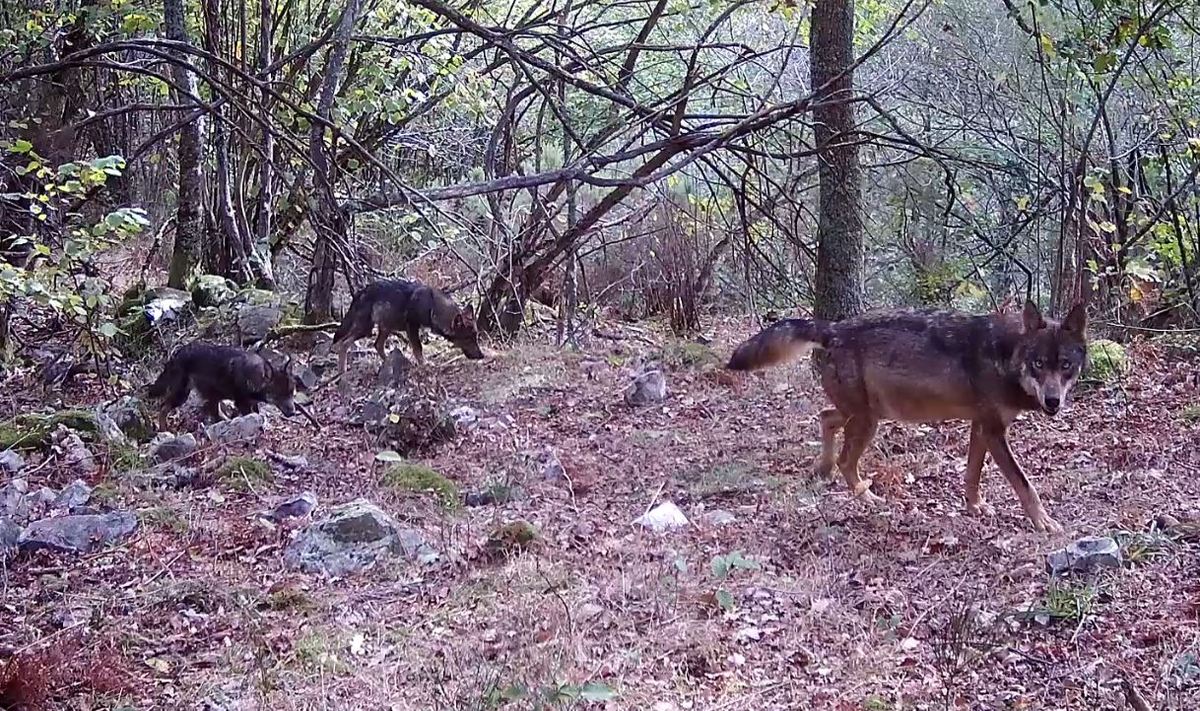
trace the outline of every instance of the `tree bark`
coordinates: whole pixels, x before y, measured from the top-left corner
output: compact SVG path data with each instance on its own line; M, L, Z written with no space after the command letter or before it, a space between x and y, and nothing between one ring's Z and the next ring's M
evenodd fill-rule
M861 208L860 169L856 142L854 109L852 103L853 75L850 69L854 60L854 0L818 0L814 3L810 24L810 61L811 81L817 106L814 110L814 131L819 163L819 198L817 261L814 288L814 316L834 320L854 315L862 311L862 285L865 260Z
M168 275L168 285L175 288L185 288L187 280L199 260L203 245L202 194L202 118L196 118L180 130L177 159L179 174L177 195L175 239ZM164 23L168 39L184 43L188 42L185 26L184 0L164 0ZM175 83L192 96L197 95L197 82L194 74L184 66L173 65L171 70ZM190 96L178 96L177 101L182 104L191 103ZM185 61L191 61L191 56L176 53Z
M331 173L330 149L325 146L325 124L313 121L310 133L309 154L312 170L313 189L309 215L314 232L313 264L310 272L305 304L305 323L319 323L330 320L332 313L332 295L337 267L337 241L345 235L348 226L346 215L338 204L333 188L334 179ZM350 37L362 5L361 0L349 0L333 37L324 72L316 113L320 118L329 121L348 53Z

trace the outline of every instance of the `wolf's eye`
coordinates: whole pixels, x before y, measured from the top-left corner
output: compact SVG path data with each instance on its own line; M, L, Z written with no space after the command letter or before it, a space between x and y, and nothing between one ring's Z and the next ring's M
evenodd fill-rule
M1068 360L1063 360L1060 364L1061 370L1065 372L1069 372L1074 369L1075 365L1072 361Z
M1033 367L1037 370L1041 370L1044 366L1044 362L1040 359L1035 359L1033 362Z

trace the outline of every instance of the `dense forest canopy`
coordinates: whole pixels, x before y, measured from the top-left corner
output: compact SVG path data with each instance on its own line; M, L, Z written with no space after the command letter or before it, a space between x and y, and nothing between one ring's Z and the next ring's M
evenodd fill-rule
M1154 328L1191 321L1197 306L1197 231L1196 44L1198 7L1182 0L1015 3L1011 0L865 1L853 4L853 61L824 86L812 85L812 3L651 1L481 2L138 2L98 1L1 3L0 108L4 122L3 239L8 260L0 275L0 299L36 298L110 338L117 328L104 315L115 296L87 276L92 255L122 242L142 244L178 288L202 272L227 276L242 284L304 291L307 321L326 322L336 309L334 293L426 255L438 265L444 285L475 292L486 327L512 332L527 298L571 296L571 312L613 304L638 315L668 311L679 329L696 328L700 304L763 308L813 303L819 236L817 117L824 107L850 107L849 138L861 167L859 218L867 255L860 275L869 303L954 304L982 310L1028 292L1058 310L1074 299L1095 294L1111 321ZM852 89L835 81L853 69Z

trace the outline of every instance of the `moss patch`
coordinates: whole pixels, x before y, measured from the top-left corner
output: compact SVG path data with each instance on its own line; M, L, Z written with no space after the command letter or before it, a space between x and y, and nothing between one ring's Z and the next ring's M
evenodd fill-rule
M492 559L508 556L527 549L535 543L538 538L538 531L532 524L523 520L518 520L501 525L494 529L489 535L484 547L485 553Z
M0 423L0 450L9 449L28 451L44 448L50 444L50 436L60 424L79 433L84 440L94 441L99 433L99 427L93 414L85 411L73 410L63 410L54 413L46 414L28 414L20 415Z
M268 463L258 458L239 456L235 456L225 460L215 473L217 480L222 482L230 488L239 491L251 491L273 482L273 473Z
M404 462L395 464L387 468L380 479L380 484L394 490L431 494L445 509L456 509L459 504L459 491L456 484L429 467L412 463Z
M688 341L677 341L664 345L661 352L661 359L667 365L676 369L702 369L715 366L720 364L720 358L707 346L699 343Z
M1089 381L1103 383L1109 383L1126 373L1128 369L1128 363L1126 350L1122 345L1110 340L1100 339L1088 343L1088 367L1084 374L1084 378Z

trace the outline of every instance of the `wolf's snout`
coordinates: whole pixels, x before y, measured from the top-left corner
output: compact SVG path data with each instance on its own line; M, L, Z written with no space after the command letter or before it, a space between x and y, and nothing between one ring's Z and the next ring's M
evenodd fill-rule
M1060 397L1047 395L1044 400L1044 409L1048 414L1053 415L1059 411L1062 403Z

